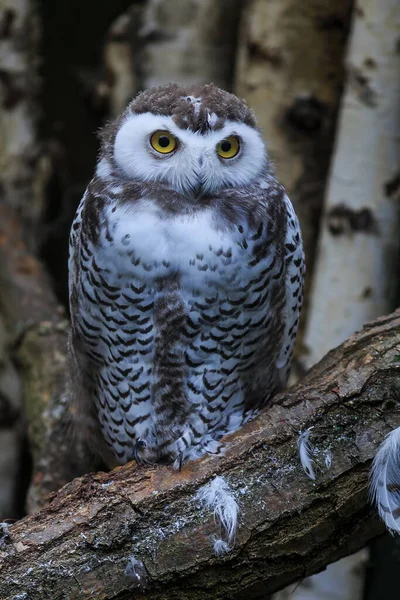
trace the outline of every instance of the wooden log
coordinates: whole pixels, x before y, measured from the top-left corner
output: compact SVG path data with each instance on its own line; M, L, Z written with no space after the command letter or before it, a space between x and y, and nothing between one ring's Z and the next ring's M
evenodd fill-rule
M400 312L396 312L365 327L318 363L296 387L278 397L253 421L225 440L225 455L209 456L185 465L180 473L163 466L137 468L134 462L108 473L89 474L68 484L39 512L3 529L0 545L0 597L9 600L17 598L64 600L91 598L123 600L141 598L144 590L148 599L243 599L255 598L262 588L264 595L322 569L329 563L357 550L384 530L368 503L367 484L370 462L385 434L400 423L399 393L400 385ZM222 534L214 515L196 500L196 492L217 476L222 476L230 486L240 509L240 522L234 547L222 557L215 557L212 540ZM316 449L314 456L315 481L308 479L300 465L297 447L299 432L310 428L310 438Z

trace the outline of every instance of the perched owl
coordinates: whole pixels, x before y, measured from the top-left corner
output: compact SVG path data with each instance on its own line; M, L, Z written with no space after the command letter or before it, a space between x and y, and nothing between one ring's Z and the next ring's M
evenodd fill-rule
M103 130L101 151L95 175L82 198L71 230L69 270L71 322L70 361L74 413L90 443L110 466L128 461L181 463L219 450L221 437L243 425L287 382L302 301L304 262L299 223L285 191L272 175L268 156L253 114L244 101L212 85L181 88L172 84L141 92L118 119Z

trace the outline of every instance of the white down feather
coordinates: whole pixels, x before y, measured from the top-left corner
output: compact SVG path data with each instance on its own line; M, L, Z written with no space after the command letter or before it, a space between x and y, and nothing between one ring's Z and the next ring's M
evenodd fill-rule
M392 532L396 532L400 533L400 426L388 434L380 446L373 462L370 477L370 498L376 504L380 516L388 529Z

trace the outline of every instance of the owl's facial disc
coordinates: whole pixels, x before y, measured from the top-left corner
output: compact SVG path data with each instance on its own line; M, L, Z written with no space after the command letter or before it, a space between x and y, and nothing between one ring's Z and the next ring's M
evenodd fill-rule
M214 195L225 189L249 185L261 174L267 164L267 154L259 132L255 129L241 122L227 121L223 127L217 130L209 130L204 133L180 128L171 117L149 113L130 114L123 123L115 138L114 158L124 175L135 181L159 182L181 194L191 201L198 199L203 195Z

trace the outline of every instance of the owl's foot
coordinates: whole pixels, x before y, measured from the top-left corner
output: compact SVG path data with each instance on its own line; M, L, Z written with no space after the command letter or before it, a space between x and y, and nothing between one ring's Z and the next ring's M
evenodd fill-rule
M179 471L181 471L183 464L189 459L188 454L190 450L192 442L192 433L189 428L175 443L175 450L176 458L173 464L173 468Z
M223 444L216 440L210 436L206 436L202 441L201 444L207 454L219 454L223 453Z
M180 472L184 463L184 453L182 452L180 452L177 459L175 460L174 464L174 468Z
M183 436L176 442L177 446L177 456L173 464L174 469L181 470L184 463L190 460L195 460L207 454L215 454L215 455L223 453L223 445L209 435L207 435L202 438L197 443L187 446L184 440L187 439Z

